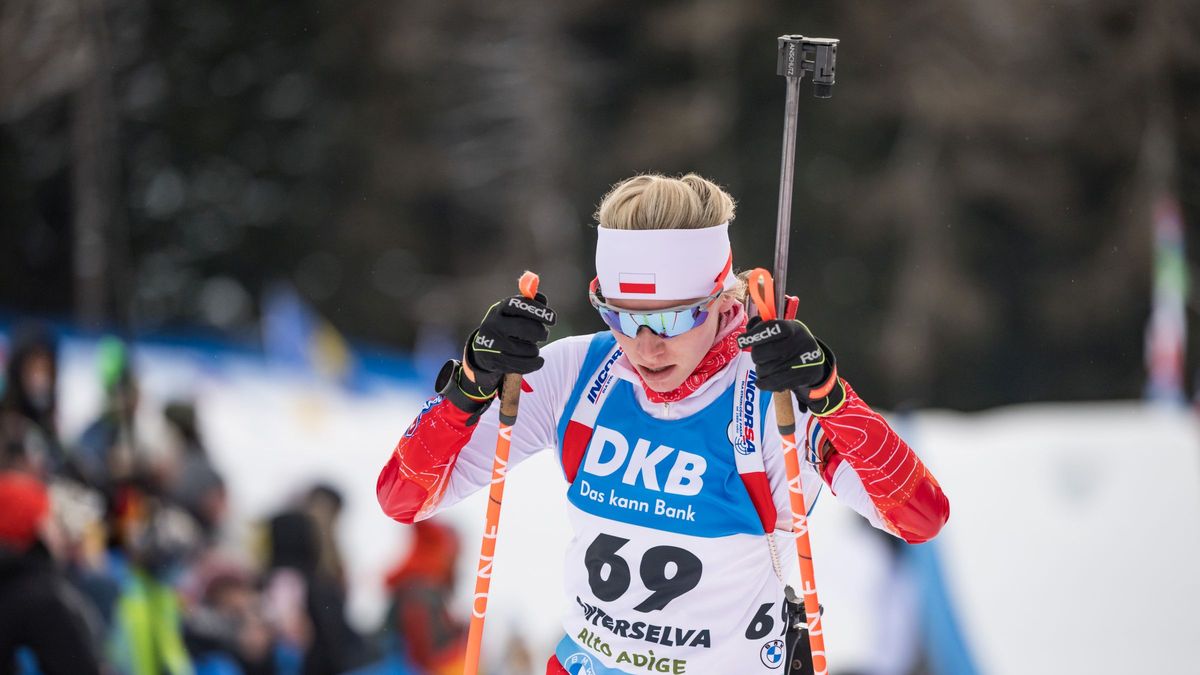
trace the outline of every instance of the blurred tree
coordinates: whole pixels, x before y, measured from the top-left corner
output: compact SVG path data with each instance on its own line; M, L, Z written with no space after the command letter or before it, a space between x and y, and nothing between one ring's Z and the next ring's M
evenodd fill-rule
M591 211L610 184L638 171L699 171L728 186L741 203L733 235L741 268L771 261L784 85L773 73L775 35L799 31L842 38L839 83L832 101L802 101L792 284L805 289L804 315L838 350L848 376L875 401L974 408L1021 400L1137 396L1142 385L1142 330L1148 310L1150 202L1157 191L1176 189L1188 223L1200 222L1200 43L1200 6L1168 0L1061 3L920 0L900 6L861 1L797 5L779 0L545 3L527 0L224 2L219 0L11 0L0 7L0 204L8 250L0 252L0 304L21 310L85 312L86 263L100 249L108 316L125 305L139 329L201 324L234 335L254 335L258 298L269 281L287 278L344 333L407 348L425 334L462 336L490 299L511 289L522 268L535 268L567 321L555 334L599 329L582 293L590 271Z

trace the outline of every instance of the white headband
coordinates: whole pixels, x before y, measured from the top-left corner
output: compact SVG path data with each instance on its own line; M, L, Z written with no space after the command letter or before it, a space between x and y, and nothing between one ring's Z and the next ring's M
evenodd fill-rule
M600 289L605 299L683 300L706 297L721 289L730 290L736 286L736 278L732 271L732 255L727 222L713 227L696 229L623 230L599 227L596 251L596 266Z

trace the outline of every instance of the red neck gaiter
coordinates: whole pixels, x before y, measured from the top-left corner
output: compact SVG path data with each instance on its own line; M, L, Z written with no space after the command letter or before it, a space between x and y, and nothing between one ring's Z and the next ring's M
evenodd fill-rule
M733 307L719 316L719 325L714 343L695 369L679 387L668 392L657 392L648 387L634 367L649 401L656 403L672 403L682 400L696 391L700 386L734 359L740 350L737 344L737 336L744 332L747 321L745 309L740 303L736 303Z

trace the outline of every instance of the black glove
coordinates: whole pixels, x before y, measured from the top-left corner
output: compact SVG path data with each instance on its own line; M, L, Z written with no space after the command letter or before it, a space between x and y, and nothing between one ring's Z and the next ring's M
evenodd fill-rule
M539 354L538 343L548 339L549 329L556 321L556 313L548 307L546 295L538 293L533 300L518 295L497 302L488 309L479 327L469 336L464 352L464 364L454 361L447 363L437 381L436 388L462 410L473 413L481 413L496 395L504 375L508 373L528 374L541 368L544 362Z
M757 371L757 386L768 391L795 391L800 404L818 416L828 414L840 407L845 398L844 387L837 376L835 356L828 346L813 336L807 325L795 320L778 320L764 321L758 316L748 322L746 332L738 337L738 345L744 349L749 348Z

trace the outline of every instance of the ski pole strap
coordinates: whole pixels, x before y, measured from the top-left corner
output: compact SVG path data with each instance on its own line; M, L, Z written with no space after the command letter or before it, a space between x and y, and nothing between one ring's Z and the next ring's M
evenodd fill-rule
M776 305L774 285L771 275L766 269L756 268L750 272L748 279L749 293L755 305L759 315L764 321L774 320L778 315Z

